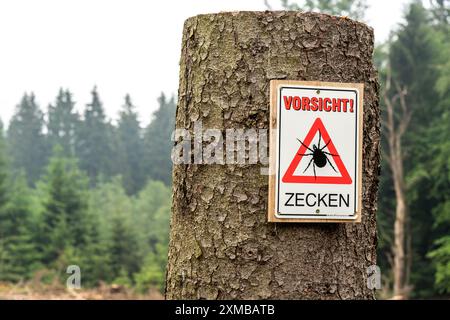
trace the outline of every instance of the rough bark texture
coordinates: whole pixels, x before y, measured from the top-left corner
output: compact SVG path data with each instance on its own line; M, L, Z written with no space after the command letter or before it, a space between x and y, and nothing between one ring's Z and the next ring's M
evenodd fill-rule
M185 21L180 69L179 99L176 120L177 128L193 129L193 122L202 119L204 128L218 128L224 131L228 128L269 128L269 80L274 79L309 80L365 83L363 161L363 211L361 224L268 224L267 217L268 178L260 174L261 165L175 165L173 173L173 209L166 289L166 299L374 299L374 290L368 289L366 268L376 263L376 201L378 186L380 137L377 75L372 64L373 42L373 31L365 25L348 19L319 14L292 12L240 12L196 16Z

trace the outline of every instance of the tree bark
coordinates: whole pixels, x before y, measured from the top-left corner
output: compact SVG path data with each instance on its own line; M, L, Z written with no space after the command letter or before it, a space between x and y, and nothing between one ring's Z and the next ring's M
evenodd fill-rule
M269 128L269 82L273 79L308 80L364 83L363 208L361 224L271 224L267 222L268 177L260 173L261 165L213 165L199 164L175 165L173 172L173 209L167 271L166 299L374 299L374 291L367 287L367 267L376 264L376 201L378 188L380 135L377 74L372 64L373 42L373 31L365 25L351 20L322 14L291 12L240 12L202 15L191 18L185 22L180 67L179 97L175 127L193 131L194 121L202 120L204 128L226 129Z

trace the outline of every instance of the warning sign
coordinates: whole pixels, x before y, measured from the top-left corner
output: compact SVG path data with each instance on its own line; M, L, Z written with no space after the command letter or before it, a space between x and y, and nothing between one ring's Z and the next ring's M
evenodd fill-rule
M271 171L269 187L269 222L361 222L362 138L363 94L363 84L354 84L290 81L280 81L276 80L271 82L271 120L270 163Z

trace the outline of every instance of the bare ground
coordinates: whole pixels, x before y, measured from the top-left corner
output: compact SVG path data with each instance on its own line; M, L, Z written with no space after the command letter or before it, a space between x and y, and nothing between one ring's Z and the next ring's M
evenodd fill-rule
M96 288L90 289L68 289L59 284L47 285L28 283L11 284L7 283L0 283L0 300L162 300L163 296L156 290L151 290L145 294L139 294L130 289L116 285L107 285L103 284Z

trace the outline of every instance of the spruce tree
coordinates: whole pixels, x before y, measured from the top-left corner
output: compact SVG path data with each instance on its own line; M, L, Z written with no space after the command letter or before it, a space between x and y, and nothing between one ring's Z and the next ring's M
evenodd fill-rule
M98 93L95 86L91 93L92 97L92 101L86 105L83 119L78 132L77 150L76 154L80 161L80 168L87 172L91 185L95 185L102 175L108 177L114 172L114 159L116 156L113 151L113 134L112 127L106 118L104 109Z
M443 173L433 176L436 160L443 144L437 129L444 113L446 106L440 103L440 97L436 87L439 78L440 50L440 41L429 12L425 9L420 1L412 1L405 13L405 21L397 31L390 46L387 59L390 63L393 82L388 96L395 97L398 92L398 86L406 90L406 106L412 113L411 122L402 140L401 146L402 150L407 205L409 218L405 221L407 238L403 242L407 252L406 257L405 276L406 280L414 289L411 297L425 297L433 294L433 280L434 269L426 256L433 246L434 239L438 236L437 229L433 228L436 222L432 212L436 202L435 195L431 192ZM392 217L389 213L394 211L392 199L392 175L386 162L383 168L381 182L379 211L381 231L381 265L388 265L385 258L386 254L390 257L391 251L383 252L393 236L392 227ZM401 111L401 107L398 99L394 110ZM385 139L382 148L387 150ZM395 115L398 120L400 112Z
M433 157L429 154L430 142L428 132L432 123L442 116L442 110L439 106L439 96L436 90L436 84L439 74L437 70L438 59L438 43L431 25L430 16L420 1L413 1L406 12L405 23L398 32L396 41L392 44L390 52L393 74L400 85L407 87L408 93L406 98L408 106L413 112L409 131L404 140L402 148L407 156L404 164L409 190L408 194L410 210L410 222L419 221L421 223L411 223L409 232L411 239L406 242L406 246L410 240L412 251L409 258L412 266L410 281L415 288L412 297L422 297L432 294L433 282L433 268L426 256L433 245L435 235L433 229L432 201L427 197L434 181L425 178Z
M90 193L90 209L92 216L94 216L99 226L98 230L101 237L101 243L106 244L108 253L106 256L109 262L109 273L107 279L112 281L121 276L126 276L128 280L132 280L132 275L140 268L142 259L142 249L138 240L140 229L137 228L138 220L132 216L134 206L133 199L126 194L120 177L115 177L111 181L101 183ZM99 249L103 250L104 246Z
M432 208L432 213L435 220L433 227L435 234L432 250L428 255L432 260L435 269L434 280L434 286L438 293L446 294L450 294L450 178L450 142L449 138L450 128L450 110L448 107L450 104L450 61L448 58L450 55L450 26L448 22L448 14L450 6L450 2L444 1L439 1L443 4L446 3L447 9L447 19L438 19L439 24L435 27L439 30L440 36L440 50L441 62L439 66L440 75L436 84L436 88L440 99L440 107L442 111L442 117L436 117L434 122L429 127L427 138L432 156L428 165L431 169L427 178L432 182L431 187L428 192L429 197L425 201L429 201Z
M117 131L119 149L116 156L120 158L120 171L125 189L129 195L134 195L144 186L146 177L143 168L144 158L143 154L144 150L142 135L142 131L137 113L129 95L127 94L125 98L125 103L120 113Z
M43 202L44 211L42 215L41 245L41 249L43 253L43 263L49 264L55 261L64 251L67 247L81 248L87 244L87 191L88 185L86 176L79 170L75 159L63 157L61 147L56 147L52 157L47 168L47 172L42 183L43 191L45 195Z
M8 181L7 183L8 172L7 149L4 134L4 130L2 121L0 119L0 213L5 208L7 201L7 197Z
M110 252L112 273L115 279L125 275L130 279L132 279L133 274L139 271L141 266L142 260L140 253L139 245L134 231L132 226L129 222L124 214L119 214L112 217L111 235L110 244Z
M83 275L83 286L96 286L102 281L107 282L112 280L110 261L109 248L107 240L99 225L100 221L99 217L91 212L87 216L86 238L86 242L83 246L79 246L77 250L80 257L79 262Z
M437 68L438 46L437 39L434 31L431 25L431 17L420 1L416 0L411 3L405 15L405 23L401 25L391 46L389 55L394 78L400 86L404 86L408 89L407 102L411 109L415 111L414 125L419 125L418 129L422 129L426 123L435 117L436 113L440 112L437 107L439 97L436 91L436 83L439 73ZM415 139L414 135L410 134L411 138Z
M142 246L145 250L144 255L150 251L156 252L156 246L159 244L167 245L168 241L170 214L170 210L164 210L171 206L171 192L170 188L160 181L154 181L150 180L142 191L138 195L135 200L134 210L135 214L134 220Z
M8 200L8 183L7 179L8 177L7 172L8 172L6 155L7 153L4 138L3 124L0 119L0 226L6 222L6 208ZM9 259L9 254L6 247L6 230L2 230L0 233L0 275L7 273L7 268L6 263ZM2 229L6 229L4 226Z
M48 140L51 147L59 145L63 148L65 156L73 156L75 153L76 133L79 123L79 114L74 110L75 103L72 98L72 94L67 90L65 91L61 88L59 91L54 105L50 104L48 108L48 122L47 126L48 132Z
M159 106L158 110L154 112L152 121L151 122L146 129L144 140L146 156L145 155L146 171L152 180L160 180L167 184L170 184L172 180L172 169L171 152L173 144L171 141L171 137L172 133L175 128L175 115L176 107L175 98L172 96L168 102L163 92L158 100Z
M24 174L19 174L10 182L9 201L5 208L0 211L0 252L0 280L14 281L18 281L22 279L28 279L38 262L38 258L32 232L32 210L30 194Z
M9 166L10 162L7 155L8 154L4 134L2 122L0 120L0 280L7 281L16 281L29 278L38 260L33 240L33 232L31 223L32 213L30 194L25 176L22 172L14 176L9 173Z
M47 161L48 151L46 140L44 133L44 115L36 103L34 93L29 94L24 94L20 103L17 107L10 123L7 134L9 149L14 167L16 170L24 169L26 173L29 185L33 185L39 178Z

